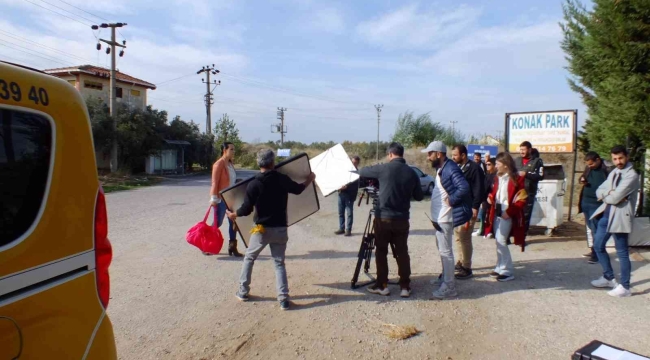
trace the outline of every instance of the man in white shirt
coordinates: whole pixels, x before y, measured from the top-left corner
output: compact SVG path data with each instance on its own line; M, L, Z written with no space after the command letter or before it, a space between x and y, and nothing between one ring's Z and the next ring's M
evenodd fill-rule
M441 258L443 270L436 283L441 286L431 295L435 299L443 299L457 296L454 273L454 257L452 248L453 236L453 228L467 222L472 216L472 201L469 186L459 167L446 157L447 148L441 141L434 141L422 152L428 154L428 159L437 170L437 174L431 200L431 219L436 232L437 245Z

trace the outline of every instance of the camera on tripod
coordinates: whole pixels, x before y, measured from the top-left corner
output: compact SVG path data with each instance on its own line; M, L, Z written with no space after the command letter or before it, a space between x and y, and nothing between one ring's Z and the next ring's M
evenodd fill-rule
M373 208L371 211L375 210L378 207L379 203L379 188L374 186L368 186L363 188L363 191L360 196L359 199L357 206L360 206L362 201L365 196L366 200L366 204L369 204L371 198L373 202Z
M351 283L351 288L355 289L359 287L367 285L376 281L369 275L369 271L371 262L372 254L375 248L375 216L379 209L379 182L375 179L366 179L367 181L358 202L359 207L364 197L366 198L366 204L369 204L371 198L373 205L369 212L360 247L358 254L357 262ZM371 279L367 283L361 284L357 284L362 266L365 274ZM390 246L393 254L395 254L394 246L391 242Z

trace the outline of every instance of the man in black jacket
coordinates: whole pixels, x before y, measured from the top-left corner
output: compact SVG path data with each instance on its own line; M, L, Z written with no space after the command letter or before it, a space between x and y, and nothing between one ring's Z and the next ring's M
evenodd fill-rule
M467 181L471 190L472 200L472 217L466 224L456 227L454 231L457 247L456 253L459 254L459 259L456 265L456 279L467 279L473 276L472 269L471 271L473 250L472 239L472 232L482 203L485 199L485 175L482 169L474 162L469 160L467 149L464 145L455 145L452 150L452 159L461 169L465 178Z
M288 240L287 225L287 208L288 194L301 194L310 183L314 182L315 176L312 172L302 184L296 183L287 176L274 170L275 164L275 155L272 149L259 150L257 157L257 162L261 172L247 185L245 198L243 203L236 213L226 211L228 218L233 221L238 217L248 216L256 209L254 221L256 225L252 230L248 248L244 257L243 265L240 277L240 288L235 297L242 301L248 301L253 267L255 260L264 248L269 244L276 271L277 298L282 310L288 310L290 305L288 283L285 265L285 253Z
M543 180L543 163L541 158L533 155L532 143L525 141L520 144L520 153L521 157L515 159L515 164L519 172L519 176L525 177L525 189L528 194L527 205L524 211L526 233L528 233L531 218L538 188L538 182Z
M610 172L601 157L595 152L591 151L586 154L585 159L585 169L580 179L580 183L582 186L580 193L578 205L578 213L584 213L587 232L587 240L590 251L582 256L589 257L588 262L592 264L598 263L598 259L593 246L593 238L595 235L599 219L591 219L593 214L601 204L596 195L596 191L607 178Z
M394 142L389 145L388 152L389 163L362 168L358 174L363 178L377 179L380 185L379 198L379 208L375 214L374 228L376 238L375 242L376 248L375 255L377 271L377 278L376 283L367 289L370 293L388 296L391 292L387 287L389 271L387 257L389 244L393 244L398 267L398 272L400 279L401 297L409 297L411 293L410 282L410 260L407 243L409 231L410 203L412 198L418 201L423 200L424 196L418 175L406 163L403 157L404 149L401 144Z
M339 224L339 229L334 233L337 235L345 234L345 236L351 236L351 231L353 223L353 210L355 199L358 194L359 184L359 179L347 185L342 187L338 192L339 197L338 200ZM359 156L353 156L351 160L357 170L360 162ZM347 227L345 220L345 213L347 209Z

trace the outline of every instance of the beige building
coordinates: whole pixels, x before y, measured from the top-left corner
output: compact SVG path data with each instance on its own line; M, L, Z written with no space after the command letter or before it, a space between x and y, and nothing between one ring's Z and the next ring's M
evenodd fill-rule
M99 98L108 105L109 104L110 74L111 70L91 65L83 65L74 67L51 69L44 70L44 72L67 81L79 91L84 99L91 97ZM118 103L124 103L144 110L147 105L147 90L155 90L156 86L153 84L118 71L116 71L116 99ZM110 155L96 152L97 167L100 169L110 169Z
M81 93L84 98L93 97L99 98L106 103L109 104L109 88L110 70L92 65L83 65L74 67L51 69L43 70L49 74L58 77L67 81L74 86ZM147 107L147 90L155 90L156 86L153 84L118 71L117 69L116 74L116 94L117 102L126 104L143 109Z

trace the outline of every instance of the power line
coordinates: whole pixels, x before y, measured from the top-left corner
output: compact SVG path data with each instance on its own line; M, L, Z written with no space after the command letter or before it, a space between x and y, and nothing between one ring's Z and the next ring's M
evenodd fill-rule
M60 61L55 58L43 56L38 53L33 52L31 49L5 41L0 39L0 42L6 43L4 44L0 43L1 46L5 46L17 51L19 51L30 55L35 56L64 65L68 66L69 65L74 65L73 63ZM18 49L12 46L18 46L19 47L30 51L32 52L28 52L24 50ZM11 46L7 45L8 44L13 45Z
M94 61L89 59L82 58L65 52L36 42L28 39L13 35L13 34L0 30L0 33L5 36L12 38L16 40L21 41L32 44L57 53L86 62L94 63Z
M231 78L236 81L244 84L266 88L298 96L313 98L319 100L324 101L341 103L348 104L352 104L356 105L361 106L362 103L342 101L333 99L325 98L308 94L298 92L287 89L274 86L261 82L244 78L237 77L232 75L222 74L224 76Z
M91 23L92 23L95 21L77 14L65 9L50 3L44 0L40 0L40 1L53 7L66 12L70 14L74 15Z
M62 14L51 9L38 4L28 0L24 0L24 1L39 7L43 9L47 10L56 14L67 18L81 24L86 26L90 26L90 24L87 24L69 16Z
M168 80L163 81L155 84L157 86L159 86L163 84L171 82L185 78L195 75L195 73L193 73L191 74L185 75L183 76Z
M57 0L72 7L85 13L95 17L106 21L111 21L107 19L89 12L78 7L67 2L63 0Z

